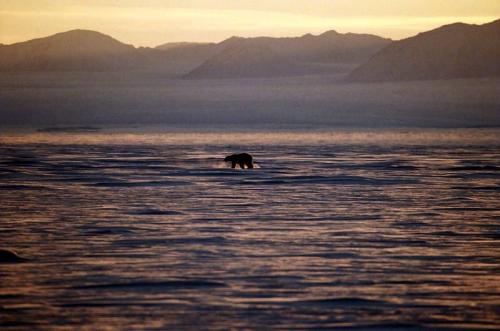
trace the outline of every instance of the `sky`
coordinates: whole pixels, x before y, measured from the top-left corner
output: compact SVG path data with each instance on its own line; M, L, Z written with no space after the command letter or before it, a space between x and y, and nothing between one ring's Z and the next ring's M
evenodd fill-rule
M234 35L246 37L261 36L297 36L309 33L318 34L330 30L341 32L370 33L398 40L450 23L459 22L482 24L500 18L500 0L276 0L57 0L0 0L0 43L9 44L78 28L94 30L110 35L123 42L137 46L154 46L168 42L190 41L197 42L218 42Z

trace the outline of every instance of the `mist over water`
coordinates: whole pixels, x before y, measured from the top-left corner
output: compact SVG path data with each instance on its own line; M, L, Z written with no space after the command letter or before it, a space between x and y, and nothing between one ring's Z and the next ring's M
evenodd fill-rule
M420 128L500 127L500 114L499 79L475 79L357 84L342 82L342 77L334 75L257 79L212 79L202 80L172 79L144 73L29 73L13 75L0 74L0 130L4 130L4 125L26 125L39 128L55 126L73 126L88 125L101 127L110 125L139 126L147 125L192 126L219 126L225 130L252 126L260 129L287 128L341 128L345 127L380 128L397 128L401 127Z
M500 168L499 130L364 131L326 132L161 133L135 132L74 134L70 133L34 133L2 135L0 139L0 247L13 249L28 262L0 264L0 325L1 329L46 328L122 329L335 328L483 328L496 329L500 324L499 306L500 286L498 232ZM259 167L252 170L231 169L221 161L226 154L239 151L251 152Z

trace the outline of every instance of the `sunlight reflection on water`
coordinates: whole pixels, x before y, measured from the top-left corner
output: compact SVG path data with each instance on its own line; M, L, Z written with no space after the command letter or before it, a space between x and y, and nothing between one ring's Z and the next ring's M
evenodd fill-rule
M500 275L498 271L500 199L500 142L497 130L396 131L297 133L170 133L12 134L0 136L0 248L10 248L31 260L23 264L0 264L0 325L1 329L44 328L132 329L325 328L374 327L416 327L497 328L499 324ZM225 155L237 151L251 152L261 169L233 170L221 161Z
M54 133L44 133L40 132L32 133L8 133L0 134L0 143L9 144L67 144L146 145L179 145L183 144L194 145L202 145L206 144L215 145L225 144L252 145L299 145L306 144L313 145L336 144L360 144L419 145L437 145L490 144L495 144L499 142L500 129L442 129L402 130L398 129L388 130L350 130L340 129L336 131L299 132L295 131L258 131L202 132L144 132L138 129L133 132L116 129L101 133L74 133L70 132Z

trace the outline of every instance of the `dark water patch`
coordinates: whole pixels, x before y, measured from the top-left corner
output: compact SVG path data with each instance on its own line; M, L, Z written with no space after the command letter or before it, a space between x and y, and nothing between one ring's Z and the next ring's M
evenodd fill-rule
M358 287L363 286L373 286L378 284L374 281L366 280L354 280L350 281L340 280L336 280L334 281L327 281L303 282L302 285L309 287L322 287L320 288L329 287L350 287L354 286Z
M333 215L327 218L328 220L341 221L359 221L372 220L376 220L381 219L382 216L380 214L376 214L368 215L359 214L357 215L352 215L354 216L346 215Z
M498 173L491 173L480 172L476 173L469 173L453 174L448 177L452 177L464 180L485 179L500 179L500 172Z
M170 281L137 281L133 282L111 283L99 284L85 285L72 287L73 289L92 290L126 290L124 291L133 290L146 290L175 289L204 288L225 287L226 283L212 281L198 280L172 280Z
M14 294L0 294L0 300L12 299L19 298L23 298L23 296L22 295ZM0 307L2 307L1 305Z
M440 255L387 255L387 258L393 259L406 260L430 261L461 261L466 260L471 258L468 256L462 256L452 255L448 256Z
M19 327L29 327L30 330L35 330L39 329L40 325L39 326L40 323L32 321L22 320L21 317L17 318L16 319L13 315L8 317L10 318L0 319L0 326L2 327L9 328L9 329L13 326L14 330L18 330ZM22 312L22 310L18 309L14 309L4 308L0 307L0 312L5 311L6 313L13 314ZM15 319L13 320L8 320L10 319Z
M411 285L418 286L422 285L443 286L449 286L453 284L453 282L451 281L439 280L425 279L421 279L423 280L384 280L378 283L379 282L374 282L374 284L378 284L399 285Z
M15 252L13 250L5 249L0 249L0 264L21 263L29 261L28 259L20 256Z
M420 182L418 179L408 179L404 178L394 179L388 179L370 178L358 176L334 176L330 177L320 176L279 176L273 179L267 179L263 180L255 179L247 179L240 181L240 184L245 185L293 185L316 184L341 185L375 185L379 186L386 185L401 185L416 184Z
M273 300L276 296L276 294L268 291L264 291L262 292L248 292L238 293L238 297L242 299L242 301L245 301L245 299L268 299ZM299 290L281 290L279 295L287 295L291 296L295 295L299 295L303 292Z
M205 196L202 198L209 200L215 199L228 200L239 200L246 201L248 198L244 196L234 195L221 195L220 193L216 194L215 193L207 196Z
M26 185L10 184L12 185L6 184L8 185L0 185L0 190L29 190L33 191L46 190L52 190L52 188L43 186L33 185Z
M461 233L453 231L447 230L449 231L441 231L429 232L428 235L433 236L442 236L461 237L470 237L476 235L482 235L479 233Z
M90 171L95 172L99 171L99 167L90 164L68 165L61 165L57 164L51 164L47 167L45 167L46 171L51 174L60 175L68 175L72 176L93 175Z
M457 166L453 167L441 168L441 170L448 171L495 171L495 172L500 170L500 167L492 165L469 165L467 166Z
M403 170L412 171L421 169L422 168L412 165L411 165L404 161L379 161L381 162L359 163L356 164L338 165L343 168L351 168L364 169L387 170Z
M417 212L409 214L411 216L416 216L429 217L433 217L438 216L441 214L434 212L427 211L423 212Z
M213 237L181 237L171 238L131 239L118 240L113 243L116 245L127 247L146 247L160 245L177 245L204 244L218 244L227 243L229 240L224 237L217 236Z
M362 241L365 243L378 243L392 245L414 246L424 246L428 245L428 241L422 240L411 239L407 237L403 237L405 238L393 238L395 239L390 238L386 238L368 239Z
M276 274L272 275L246 275L241 278L232 276L228 278L235 280L241 280L259 282L281 281L291 282L295 282L300 281L305 279L305 277L303 276L293 275L279 274Z
M101 129L100 127L86 126L72 126L70 127L49 127L41 128L37 129L38 132L47 133L84 133L86 132L91 133L100 131Z
M119 227L96 227L96 228L84 230L81 234L81 235L86 236L108 235L112 235L131 234L135 232L127 228Z
M298 255L294 255L292 254L291 256L315 257L327 259L358 259L362 258L359 254L353 253L340 252L338 253L333 252L329 253L315 253Z
M224 206L225 208L233 210L240 208L254 207L258 207L262 206L265 207L265 204L257 203L250 203L252 202L245 203L241 203L235 202L237 203L225 203Z
M424 325L416 323L411 323L397 322L391 323L384 322L380 323L360 323L360 325L347 325L338 327L334 326L327 328L320 328L323 330L353 330L368 331L366 330L375 331L383 331L387 330L396 331L434 331L449 330L447 331L456 330L460 330L453 327L451 328L441 328L433 326L432 327L428 327Z
M158 255L150 253L144 253L124 252L118 251L116 252L105 253L95 254L89 254L87 253L81 256L81 258L94 259L145 259L149 259L158 258Z
M224 222L228 221L226 219L216 218L206 217L202 217L200 218L196 218L191 220L192 223L196 223L200 224L201 222L202 224L205 223L215 222L217 223Z
M0 175L5 175L16 174L21 173L21 171L16 169L8 168L0 164Z
M488 233L483 235L487 238L496 240L500 240L500 233Z
M117 166L125 166L129 165L135 167L141 168L145 166L152 165L162 165L169 162L167 160L155 158L116 158L111 155L109 158L93 158L91 161L96 164L102 164L102 163L106 164L108 163L117 164Z
M201 233L226 233L231 230L226 229L228 228L210 227L198 227L197 230Z
M114 182L109 177L97 176L90 174L72 174L70 175L64 175L64 177L55 178L51 181L62 183L87 183L94 184L97 182L105 183L108 182Z
M138 302L134 301L127 301L117 302L113 301L109 302L104 302L92 301L88 302L84 301L68 303L61 303L56 306L63 308L108 308L113 309L111 308L126 307L128 308L133 307L168 307L169 305L164 303L144 302L142 301Z
M483 186L471 185L469 186L452 186L451 189L460 190L483 191L491 191L496 192L500 191L500 186Z
M229 169L223 170L217 169L195 170L191 170L179 171L168 175L175 176L179 176L200 177L233 177L246 176L250 175L255 174L257 169L249 170L233 169Z
M416 229L428 227L432 227L433 225L429 223L425 222L415 221L396 221L392 223L392 226L396 228L407 229Z
M25 158L19 158L3 160L2 163L4 166L11 167L28 167L37 165L37 166L41 164L42 163L40 159L27 157Z
M379 308L392 306L396 305L386 301L358 298L327 298L325 299L296 301L292 303L292 305L305 306L317 306L323 308L348 308L346 307L355 308L364 308L368 307Z
M103 187L151 187L172 186L179 186L190 185L191 183L183 181L138 181L134 182L126 181L113 181L109 182L101 182L90 184L90 186Z
M302 254L298 253L298 254L294 253L278 254L246 254L245 257L260 258L294 258L301 257L308 258L312 258L333 259L331 260L340 259L354 259L361 260L366 258L359 255L360 254L350 253L324 253L310 253Z
M443 208L436 208L437 210L445 212L456 211L462 212L475 211L479 211L477 212L484 211L492 211L494 212L499 210L498 208L478 207L445 207Z
M146 215L155 216L160 216L164 215L168 216L179 215L183 215L184 213L177 211L170 210L150 209L144 209L140 210L133 211L129 214L136 215L143 215L148 216Z
M500 292L494 290L488 292L466 291L450 291L428 292L422 293L418 291L412 291L414 290L404 293L410 297L427 298L459 298L464 296L471 297L488 297L497 298L500 294ZM407 303L406 305L410 307L425 307L434 306L443 308L447 306L434 305L428 304L413 304ZM489 305L500 308L500 307L497 303L493 303ZM462 304L457 304L458 307L462 306Z

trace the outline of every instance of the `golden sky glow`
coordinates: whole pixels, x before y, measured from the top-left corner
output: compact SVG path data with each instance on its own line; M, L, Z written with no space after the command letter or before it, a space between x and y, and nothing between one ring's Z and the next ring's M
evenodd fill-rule
M233 35L244 36L295 36L307 33L317 34L332 29L343 32L371 33L395 39L399 39L449 23L460 22L481 24L500 18L500 0L303 0L168 0L9 0L0 0L0 43L8 44L78 28L96 30L110 35L123 42L141 46L154 46L165 42L188 41L220 41Z

